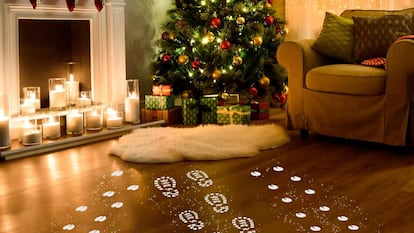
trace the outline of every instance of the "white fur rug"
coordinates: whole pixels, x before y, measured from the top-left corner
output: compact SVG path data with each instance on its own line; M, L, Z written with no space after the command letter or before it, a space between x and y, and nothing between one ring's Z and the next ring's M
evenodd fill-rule
M190 128L156 127L158 128L142 128L134 130L132 133L120 137L118 143L110 148L110 153L130 162L145 163L165 163L186 160L216 160L254 156L261 150L269 149L281 146L289 142L289 138L283 128L274 124L266 125L206 125Z

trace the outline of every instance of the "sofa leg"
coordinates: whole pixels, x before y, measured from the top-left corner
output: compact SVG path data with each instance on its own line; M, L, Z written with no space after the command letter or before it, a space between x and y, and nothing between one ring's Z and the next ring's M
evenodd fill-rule
M303 138L307 138L309 134L308 130L300 130L300 137Z

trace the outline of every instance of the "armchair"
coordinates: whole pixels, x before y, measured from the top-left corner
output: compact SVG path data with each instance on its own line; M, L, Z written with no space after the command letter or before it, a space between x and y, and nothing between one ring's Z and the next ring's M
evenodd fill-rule
M323 135L356 140L373 142L395 146L406 146L414 144L413 96L414 90L414 40L408 39L402 39L390 45L386 53L387 69L362 65L358 63L346 63L320 53L311 48L316 38L312 39L290 41L288 40L279 45L276 55L279 64L286 69L288 76L289 94L286 115L286 128L292 130L300 130L302 134L311 131ZM414 13L414 8L398 11L360 10L347 10L342 13L342 17L351 18L355 16L378 16L396 13ZM414 24L412 23L411 34L414 34Z

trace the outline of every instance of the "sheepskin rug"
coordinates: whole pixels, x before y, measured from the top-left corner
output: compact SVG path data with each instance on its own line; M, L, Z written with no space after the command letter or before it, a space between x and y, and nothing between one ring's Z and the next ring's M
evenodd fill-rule
M118 156L124 160L131 162L144 163L167 163L185 160L217 160L255 156L260 150L264 150L279 147L289 142L290 139L283 128L274 124L268 124L266 125L204 125L191 128L158 127L152 128L140 128L135 130L131 133L120 137L118 142L111 147L110 154Z

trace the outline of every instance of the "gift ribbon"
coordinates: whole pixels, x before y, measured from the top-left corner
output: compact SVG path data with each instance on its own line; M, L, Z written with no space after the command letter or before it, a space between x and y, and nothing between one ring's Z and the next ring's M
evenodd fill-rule
M229 109L225 108L222 108L217 110L217 114L222 114L229 115L230 120L230 124L233 124L233 117L236 113L238 115L245 116L250 115L250 112L237 111L233 110L232 111L233 106L229 107Z

